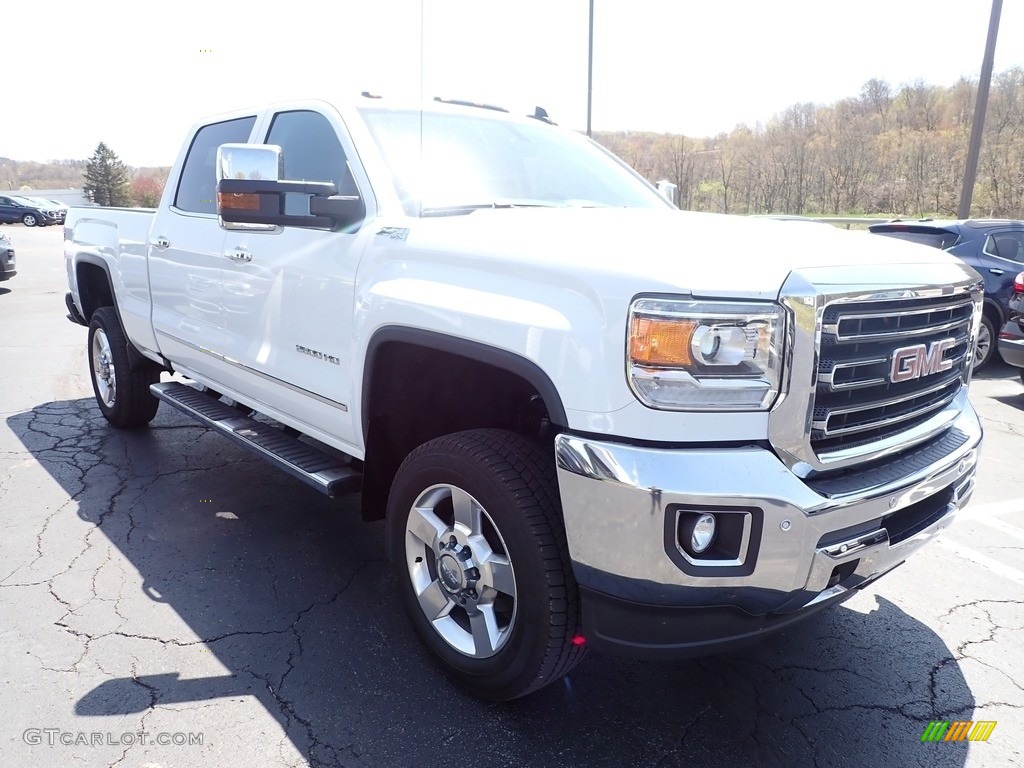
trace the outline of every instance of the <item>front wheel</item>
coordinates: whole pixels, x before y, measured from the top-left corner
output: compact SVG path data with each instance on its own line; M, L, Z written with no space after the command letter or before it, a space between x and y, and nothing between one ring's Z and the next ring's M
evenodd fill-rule
M564 676L582 657L577 589L569 561L554 472L554 456L518 434L499 430L475 430L446 436L424 443L405 459L394 480L388 503L388 546L403 601L418 634L450 674L477 696L492 700L509 700L529 693Z
M128 353L128 343L115 311L112 307L101 307L93 313L89 328L88 349L92 383L97 403L106 419L113 427L126 428L143 426L154 418L160 401L150 393L149 386L159 380L159 371L153 366L132 370Z
M22 218L22 223L27 227L33 227L37 225L38 221L36 216L29 213L25 213Z

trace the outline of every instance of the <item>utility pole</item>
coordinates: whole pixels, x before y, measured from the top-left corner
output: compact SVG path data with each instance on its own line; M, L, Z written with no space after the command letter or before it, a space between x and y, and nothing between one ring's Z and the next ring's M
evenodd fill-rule
M591 137L591 123L593 83L593 32L594 10L594 0L589 0L589 34L588 57L588 84L587 107L587 127L586 132L588 137Z
M958 219L969 219L987 107L993 65L996 40L1001 12L1002 0L993 0L987 38L974 113L962 189L958 211Z

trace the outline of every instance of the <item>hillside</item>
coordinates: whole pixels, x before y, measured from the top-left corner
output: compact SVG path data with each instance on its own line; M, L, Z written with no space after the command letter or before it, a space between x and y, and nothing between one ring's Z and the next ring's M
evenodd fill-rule
M596 133L594 137L652 181L666 179L678 185L678 200L681 208L732 213L820 214L877 214L911 216L955 216L961 188L977 86L966 79L946 88L917 82L896 87L875 78L864 85L859 95L827 106L797 103L764 124L741 126L710 139L640 132ZM993 78L971 215L1024 218L1024 69L1014 68Z

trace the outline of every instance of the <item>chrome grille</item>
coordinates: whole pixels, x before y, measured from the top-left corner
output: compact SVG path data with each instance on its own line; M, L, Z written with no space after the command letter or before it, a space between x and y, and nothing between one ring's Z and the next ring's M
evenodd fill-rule
M811 427L810 445L818 456L839 450L864 445L896 435L924 422L951 402L969 379L968 372L973 306L970 296L952 298L947 296L879 301L842 301L824 306L819 343L817 382ZM952 365L948 370L897 383L890 382L890 374L894 350L922 343L925 347L945 339L952 339L952 345L944 351L942 359Z

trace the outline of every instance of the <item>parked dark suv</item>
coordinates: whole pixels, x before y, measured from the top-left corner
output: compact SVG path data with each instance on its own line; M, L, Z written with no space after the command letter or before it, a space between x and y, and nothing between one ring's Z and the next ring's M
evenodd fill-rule
M996 350L996 334L1006 321L1009 313L1008 305L1013 289L1014 278L1024 267L1024 221L1006 220L963 220L945 221L924 219L920 220L893 221L870 225L869 230L873 233L900 238L944 249L978 271L983 276L985 284L984 314L976 345L974 364L975 371L990 361Z
M0 196L0 222L9 223L20 222L29 227L50 225L59 223L64 220L55 206L42 205L24 197L18 196Z

